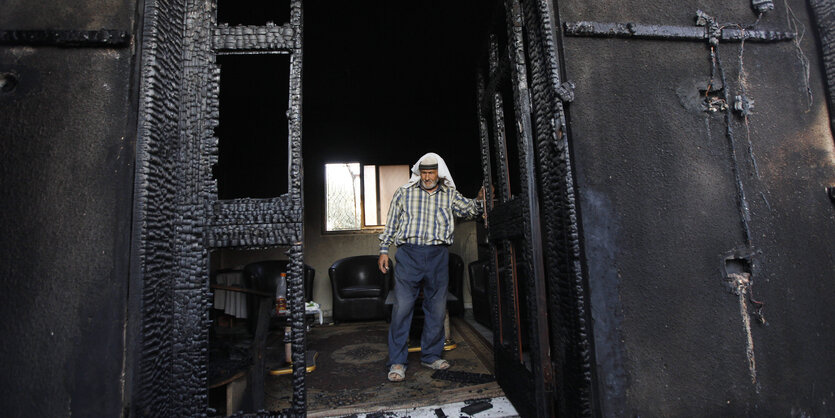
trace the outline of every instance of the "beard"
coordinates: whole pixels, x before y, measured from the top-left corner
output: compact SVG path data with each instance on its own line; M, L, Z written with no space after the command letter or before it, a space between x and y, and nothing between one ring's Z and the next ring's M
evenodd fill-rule
M430 182L426 182L422 180L420 182L420 186L425 190L432 190L436 188L439 184L440 183L440 179L436 179L435 181Z

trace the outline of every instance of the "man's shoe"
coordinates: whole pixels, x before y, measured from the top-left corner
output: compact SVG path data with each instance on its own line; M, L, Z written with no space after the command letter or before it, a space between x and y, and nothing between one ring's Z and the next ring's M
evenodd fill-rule
M392 364L389 371L388 376L388 380L392 382L399 382L405 380L405 374L406 366L402 364Z
M450 365L447 361L442 359L438 359L431 363L426 363L424 362L420 363L424 366L434 370L444 370L449 369Z

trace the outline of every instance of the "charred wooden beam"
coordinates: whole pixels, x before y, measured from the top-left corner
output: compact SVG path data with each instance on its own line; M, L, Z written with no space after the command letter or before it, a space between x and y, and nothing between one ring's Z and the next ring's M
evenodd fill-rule
M296 34L298 30L289 23L280 26L269 23L265 26L237 26L219 25L215 30L213 36L213 45L216 50L221 51L250 50L290 50L298 48Z

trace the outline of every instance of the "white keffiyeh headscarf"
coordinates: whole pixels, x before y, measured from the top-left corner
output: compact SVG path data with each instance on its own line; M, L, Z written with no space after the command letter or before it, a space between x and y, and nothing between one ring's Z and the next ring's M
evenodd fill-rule
M456 187L449 170L443 159L438 154L429 152L422 156L411 168L411 178L407 184L410 185L420 182L420 171L419 167L422 161L428 157L433 157L437 160L438 168L438 173L439 179L444 179L444 184L448 187L455 189Z

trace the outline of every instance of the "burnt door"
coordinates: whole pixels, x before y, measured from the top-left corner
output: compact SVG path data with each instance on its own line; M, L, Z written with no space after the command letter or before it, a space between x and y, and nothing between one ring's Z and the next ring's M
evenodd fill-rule
M703 416L748 416L763 411L790 410L795 404L809 404L806 415L814 415L814 394L798 390L801 386L832 391L835 362L820 362L821 353L833 353L832 331L813 324L832 315L833 305L814 303L824 291L819 284L833 282L833 208L825 190L835 176L832 135L827 124L827 106L807 2L736 1L665 2L656 0L618 3L560 0L558 31L565 72L576 84L575 100L569 107L572 158L580 213L582 252L588 279L593 338L596 408L600 416ZM816 415L833 415L821 408Z
M493 300L494 343L497 379L516 408L524 416L553 416L552 399L553 377L549 353L542 246L539 218L539 204L536 184L531 122L531 108L528 88L520 3L509 0L499 12L489 38L486 64L479 72L479 110L485 184L489 203L487 209L488 238L492 254L490 287Z
M564 105L573 98L573 83L564 82L561 58L556 47L560 33L553 3L543 0L507 0L497 11L483 63L478 72L478 104L485 186L488 191L487 226L492 255L490 288L493 299L494 341L497 379L519 412L525 416L588 416L594 413L592 352L590 341L587 281L584 274L579 241L578 215L575 204L575 191Z

